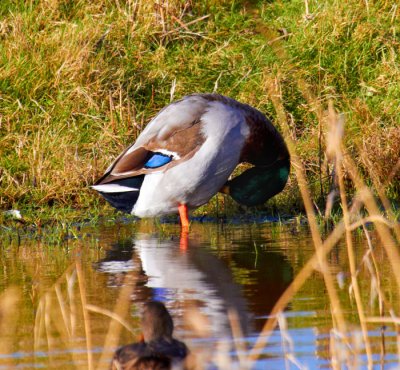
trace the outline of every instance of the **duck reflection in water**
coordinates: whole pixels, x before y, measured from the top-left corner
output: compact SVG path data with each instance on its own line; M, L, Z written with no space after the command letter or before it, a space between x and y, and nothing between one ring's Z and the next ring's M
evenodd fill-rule
M96 269L109 274L108 286L117 286L124 281L123 275L130 270L140 271L132 297L133 302L142 302L151 299L166 302L173 314L184 311L188 306L196 306L208 320L207 330L209 335L219 338L232 336L231 328L227 312L231 310L237 312L243 332L247 332L249 319L245 300L243 296L241 286L235 282L231 271L228 266L209 250L196 244L193 240L185 241L173 239L162 240L150 234L138 233L133 243L124 242L121 249L121 242L106 253L107 257L96 264ZM181 314L177 314L176 319L179 327L186 326ZM185 251L181 248L183 243L190 246Z
M112 369L119 370L154 369L168 369L175 368L183 369L187 368L184 361L188 355L188 350L185 344L177 340L172 337L173 329L173 320L163 303L156 301L145 303L141 319L142 339L140 342L127 345L122 347L116 351L112 363Z
M125 274L131 271L136 271L135 287L131 296L132 301L139 303L155 300L163 301L169 309L175 320L177 330L185 335L185 340L198 357L199 350L214 352L216 340L233 337L229 311L235 311L243 335L257 335L276 301L291 282L293 275L293 270L289 261L282 251L268 247L271 242L260 230L252 228L248 234L241 232L248 230L243 227L238 235L228 230L223 234L217 233L218 248L210 248L210 242L202 237L180 240L176 238L168 239L149 233L136 233L133 241L128 239L115 244L106 253L106 257L95 264L96 269L107 274L108 287L118 287L123 283ZM194 326L197 316L192 315L194 306L204 320L199 328ZM206 341L196 339L200 337L208 338ZM262 247L254 247L255 242Z

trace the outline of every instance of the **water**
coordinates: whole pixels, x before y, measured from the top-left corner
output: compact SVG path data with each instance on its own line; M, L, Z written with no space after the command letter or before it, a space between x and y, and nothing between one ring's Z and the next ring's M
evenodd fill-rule
M291 223L284 225L274 223L223 225L194 223L188 240L180 239L178 225L163 224L155 226L150 222L134 223L115 222L95 227L84 227L66 235L61 245L25 237L21 239L3 240L0 259L3 268L0 273L0 289L4 293L1 303L0 368L87 368L90 361L96 366L108 368L114 347L136 340L139 333L138 320L141 304L151 299L164 301L175 321L175 336L186 343L204 366L218 365L223 368L240 368L240 354L246 355L260 337L262 329L275 303L315 251L307 228ZM350 352L333 329L330 303L321 274L315 272L295 296L279 319L279 328L273 331L253 367L259 369L331 368L332 363L331 345L336 337L342 355ZM354 368L366 368L367 361L354 303L349 294L348 262L345 247L339 244L329 255L333 274L344 287L338 290L349 330L348 337ZM368 325L375 369L390 368L397 364L396 334L391 326L383 327L378 323ZM361 261L365 260L366 242L361 236L355 240L360 269L359 274L366 315L377 316L378 308L371 289L371 279ZM390 292L394 286L382 249L377 245L375 256L381 272L383 290ZM109 318L114 315L122 315L127 311L125 328ZM388 298L395 304L397 298L393 292ZM103 350L107 340L109 350Z

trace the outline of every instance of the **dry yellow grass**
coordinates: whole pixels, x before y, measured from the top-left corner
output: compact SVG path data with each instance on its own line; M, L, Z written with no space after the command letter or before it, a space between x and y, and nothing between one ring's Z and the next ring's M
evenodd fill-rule
M18 207L37 216L54 206L96 210L105 204L88 188L126 144L131 143L153 115L172 99L194 92L216 91L253 105L276 119L276 113L264 87L266 79L279 73L282 102L288 115L297 151L301 156L316 204L322 208L331 186L333 165L325 157L324 121L320 117L330 98L346 118L346 145L367 181L374 180L381 184L389 177L393 178L386 186L386 193L392 200L398 197L399 170L389 173L397 161L400 144L398 101L399 96L397 58L400 51L397 39L399 10L395 3L369 4L368 10L362 2L353 0L346 5L332 1L320 5L310 0L307 6L301 1L283 6L280 2L262 4L218 2L148 2L130 0L121 2L56 2L38 1L30 5L23 2L6 2L1 7L0 44L0 209ZM281 210L302 209L300 194L291 180L286 192L271 203L270 209L278 205ZM346 192L354 189L345 169Z

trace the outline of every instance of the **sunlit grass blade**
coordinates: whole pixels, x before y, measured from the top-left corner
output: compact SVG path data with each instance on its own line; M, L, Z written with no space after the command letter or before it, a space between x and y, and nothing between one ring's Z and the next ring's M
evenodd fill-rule
M3 358L1 362L2 366L6 366L8 368L14 368L16 364L15 359L11 355L13 351L13 337L17 327L18 319L18 304L20 300L20 294L16 288L11 287L0 294L0 355L1 353Z

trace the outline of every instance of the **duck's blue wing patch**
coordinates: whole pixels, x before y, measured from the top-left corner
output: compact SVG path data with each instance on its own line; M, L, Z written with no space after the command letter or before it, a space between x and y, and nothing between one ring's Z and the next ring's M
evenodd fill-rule
M160 153L153 153L152 155L147 161L144 166L146 168L157 168L163 166L168 163L171 162L172 158L173 157Z

